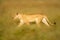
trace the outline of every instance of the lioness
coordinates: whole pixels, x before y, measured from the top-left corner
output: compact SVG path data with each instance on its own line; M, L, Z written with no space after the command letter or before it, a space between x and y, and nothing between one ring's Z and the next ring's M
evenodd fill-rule
M40 25L41 20L45 25L50 26L49 24L53 25L48 19L46 15L36 14L30 14L32 15L28 14L19 14L18 12L14 18L14 19L18 19L17 18L21 21L20 22L18 26L19 27L25 23L25 24L30 25L30 22L34 22L38 25Z

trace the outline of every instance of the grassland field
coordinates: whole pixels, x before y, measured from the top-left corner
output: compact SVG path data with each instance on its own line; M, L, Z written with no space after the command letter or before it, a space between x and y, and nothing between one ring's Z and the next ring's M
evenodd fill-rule
M0 40L60 40L60 0L0 0ZM14 21L12 17L14 17L14 16L17 12L27 14L33 14L40 13L38 14L42 13L46 15L47 15L48 19L53 23L56 22L56 25L48 27L44 24L41 22L40 25L42 26L38 27L35 25L37 24L32 24L29 26L25 25L25 24L18 28L17 26L19 22L19 20L18 19Z

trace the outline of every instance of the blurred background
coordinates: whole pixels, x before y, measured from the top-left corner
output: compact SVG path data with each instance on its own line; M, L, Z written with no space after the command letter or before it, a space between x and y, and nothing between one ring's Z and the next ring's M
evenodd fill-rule
M60 0L0 0L0 40L60 40ZM56 25L55 25L48 27L44 24L42 23L41 22L40 27L37 27L36 24L32 24L29 26L25 25L25 24L22 26L18 28L17 26L19 22L19 20L15 20L15 22L12 17L14 17L14 16L18 11L18 13L29 14L35 14L40 13L38 14L42 13L48 16L48 18L52 23L56 22Z

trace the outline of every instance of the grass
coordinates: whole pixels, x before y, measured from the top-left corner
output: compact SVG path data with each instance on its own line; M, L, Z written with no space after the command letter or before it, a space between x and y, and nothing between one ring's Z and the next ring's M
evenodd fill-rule
M1 2L0 3L1 5L0 5L0 40L60 40L60 11L59 10L60 10L60 7L59 7L60 5L57 6L55 6L55 4L53 4L54 2L52 2L53 5L50 5L49 3L51 2L46 0L46 1L42 0L42 4L40 3L41 2L41 0L39 0L36 2L37 1L31 0L31 1L27 1L27 0L17 0L17 1L16 0L14 1L14 0L11 0L11 1L6 0L4 1L4 0L1 0ZM19 13L30 14L31 13L32 14L32 13L40 13L42 12L48 16L48 18L51 22L54 23L54 21L56 22L56 25L48 27L46 25L42 23L40 25L42 26L38 27L35 24L32 24L30 26L24 25L18 28L17 26L18 25L18 20L14 21L12 17L14 17L15 13L19 12ZM59 3L59 1L56 1L56 3ZM45 4L45 3L48 3L48 4ZM44 3L43 3L44 2ZM49 4L49 5L48 5Z

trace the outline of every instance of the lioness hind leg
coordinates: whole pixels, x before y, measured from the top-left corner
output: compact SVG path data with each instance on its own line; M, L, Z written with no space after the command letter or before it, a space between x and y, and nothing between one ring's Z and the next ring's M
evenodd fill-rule
M36 23L39 28L40 25L40 21L42 20L36 19Z
M42 22L48 26L49 27L50 26L45 18L44 19L43 17Z

